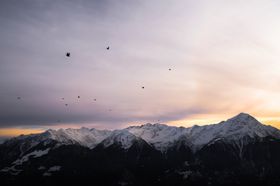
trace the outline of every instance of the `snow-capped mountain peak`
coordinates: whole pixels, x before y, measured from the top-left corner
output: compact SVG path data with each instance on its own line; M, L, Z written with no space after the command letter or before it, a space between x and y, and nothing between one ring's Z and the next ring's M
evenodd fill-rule
M258 138L263 138L269 136L276 138L280 138L280 131L273 127L262 124L253 117L248 114L241 113L236 116L226 121L221 122L217 124L202 126L196 127L192 127L191 133L189 134L190 138L189 138L194 150L196 150L214 141L221 140L228 143L243 143L243 140L245 140L247 144L249 138L254 139Z
M131 147L135 140L143 140L158 150L163 152L174 146L179 141L185 140L181 144L187 145L194 151L195 151L210 143L221 140L228 143L238 143L243 140L264 138L268 136L280 139L280 131L273 127L264 125L248 114L241 113L236 116L220 123L216 124L201 126L196 125L188 128L182 127L168 126L168 125L156 123L157 124L147 124L139 126L131 126L125 129L110 131L84 128L76 129L70 129L48 130L40 134L35 134L17 137L7 142L8 143L13 143L18 141L22 153L42 142L46 144L51 141L55 141L59 144L69 145L70 144L78 144L92 149L100 143L107 147L113 144L119 144L126 149Z
M86 128L74 129L69 128L67 129L61 129L57 130L49 129L42 133L37 134L23 135L13 138L2 144L5 145L17 145L21 154L23 154L32 148L42 143L45 145L51 144L49 143L53 142L57 142L57 145L67 145L76 144L90 148L93 148L111 134L111 131L105 130L90 129Z
M82 127L84 128L76 129L72 129L70 128L66 129L52 130L48 130L45 132L49 133L50 138L59 142L67 144L79 144L86 147L93 148L111 134L111 131L105 130L90 129L86 128Z
M263 125L260 122L250 115L245 113L241 113L227 120L227 123L233 125L252 125L250 126Z
M131 147L135 141L139 139L139 138L134 135L127 130L123 129L125 130L116 130L111 133L108 137L101 142L104 146L104 147L108 147L114 144L120 145L121 148L127 149Z
M133 184L135 179L139 177L139 182L149 177L147 184L151 183L151 173L155 172L154 181L162 179L158 186L166 183L178 183L177 180L188 180L191 175L190 185L194 179L199 180L198 184L221 183L221 178L228 184L229 173L239 181L244 179L248 174L249 179L245 181L245 185L252 180L263 180L263 176L267 175L267 179L259 185L270 183L279 185L279 165L280 131L273 127L264 125L248 114L242 113L232 118L217 124L188 127L190 128L170 126L162 124L147 124L139 126L132 126L124 129L111 131L84 128L76 129L70 129L48 130L40 134L24 135L14 138L0 145L0 177L9 180L13 180L22 185L22 179L28 181L36 176L40 182L49 181L45 178L53 176L50 183L56 183L60 175L67 179L80 177L78 183L88 177L86 181L99 180L103 184L109 173L111 180L117 180L108 185L120 185ZM278 180L271 182L272 174ZM201 178L205 178L207 182L200 182ZM188 182L183 182L179 185L188 185ZM217 177L216 171L222 176ZM129 182L119 182L121 179ZM234 180L231 185L237 184ZM170 177L176 179L166 180ZM142 177L144 172L147 177ZM29 179L25 178L30 175Z
M131 133L138 137L143 139L144 140L148 143L152 145L157 149L161 151L164 151L180 138L182 135L186 134L186 133L188 129L183 127L178 127L170 126L162 124L152 124L148 123L148 124L137 126L128 127L127 130Z
M267 137L265 136L279 137L279 130L270 126L264 125L260 123L260 122L250 115L245 113L241 113L236 116L230 119L221 124L224 126L224 131L228 134L224 136L227 137L232 137L230 136L241 137L248 136L252 138L255 137Z

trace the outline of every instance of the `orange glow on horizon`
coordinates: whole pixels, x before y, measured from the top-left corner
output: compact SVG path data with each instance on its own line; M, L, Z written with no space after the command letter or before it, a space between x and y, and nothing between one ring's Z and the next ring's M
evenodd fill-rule
M194 115L185 119L166 122L167 125L181 127L179 126L187 127L191 127L194 125L203 125L216 124L222 121L224 121L234 116L232 114L224 115L208 114L210 115ZM29 128L31 129L15 128L4 128L0 129L0 136L8 137L12 137L21 135L21 134L25 135L32 134L41 133L45 131L45 129L35 129ZM280 117L256 117L257 120L266 125L270 125L276 128L280 129ZM81 128L82 126L78 125L62 124L61 125L48 127L46 128L51 128L57 130L60 128ZM100 127L100 125L94 125L96 126L88 125L86 126L84 126L84 127L102 129L107 129L103 127L105 126ZM132 125L128 124L130 125L124 125L120 128L125 128ZM140 125L144 124L146 123L140 123L142 124ZM208 119L203 119L203 118L207 118ZM113 130L115 129L110 129Z
M266 125L270 125L276 128L280 129L280 118L260 118L259 121L264 124Z
M2 128L4 129L0 129L0 136L4 136L9 137L18 136L24 134L22 135L33 134L40 133L44 131L45 130L39 129L29 129L13 128Z
M216 124L222 121L224 121L232 117L228 117L220 115L210 115L206 117L202 117L199 115L195 116L197 117L192 117L180 120L172 121L168 122L168 125L177 126L190 127L194 125L203 125ZM276 128L280 129L280 117L256 117L256 119L260 122L265 125L270 125ZM207 119L201 119L203 118L209 118Z

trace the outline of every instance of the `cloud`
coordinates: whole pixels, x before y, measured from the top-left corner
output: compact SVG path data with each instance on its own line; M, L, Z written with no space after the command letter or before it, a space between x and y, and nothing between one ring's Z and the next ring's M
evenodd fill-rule
M47 0L24 0L19 2L11 0L0 2L0 22L1 26L0 45L0 127L31 126L56 126L61 124L74 125L90 124L116 128L132 122L170 122L210 114L235 114L239 112L247 112L264 117L275 117L280 100L277 95L280 65L278 61L279 41L279 3L272 1L236 1L232 2L212 1L176 1L172 3L160 1L115 1L111 0L99 1L63 1L51 2ZM71 58L65 58L65 52L71 52ZM110 51L105 49L110 45ZM22 99L16 100L19 95ZM78 94L82 99L77 99Z

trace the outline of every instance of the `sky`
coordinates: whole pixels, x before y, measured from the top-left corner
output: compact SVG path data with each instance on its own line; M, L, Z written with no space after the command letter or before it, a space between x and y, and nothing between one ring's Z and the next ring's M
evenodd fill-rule
M147 123L163 123L171 125L188 127L197 124L202 125L220 122L241 112L249 113L264 123L280 128L280 97L278 93L280 89L280 33L280 2L275 0L227 0L176 0L172 1L154 0L64 0L57 1L45 0L1 0L0 5L0 137L39 132L46 129L92 127L102 129L114 129ZM72 56L66 57L66 52L70 52Z

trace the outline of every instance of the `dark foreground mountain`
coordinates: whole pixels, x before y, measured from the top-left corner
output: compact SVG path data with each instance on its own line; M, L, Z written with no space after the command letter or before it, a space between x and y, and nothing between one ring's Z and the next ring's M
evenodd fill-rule
M1 185L51 185L66 184L71 185L75 184L84 185L133 185L146 186L167 185L173 186L181 185L280 185L280 131L270 126L263 125L251 116L247 114L242 113L232 118L218 124L203 126L194 126L189 128L175 127L159 124L150 124L129 127L125 129L112 131L82 128L78 129L72 129L48 130L42 134L20 136L7 141L0 146L0 175Z

